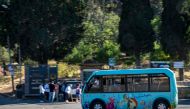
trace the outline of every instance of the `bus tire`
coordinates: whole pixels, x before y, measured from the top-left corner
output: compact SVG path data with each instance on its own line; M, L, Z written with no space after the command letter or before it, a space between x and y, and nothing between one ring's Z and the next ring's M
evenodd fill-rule
M96 100L92 102L90 106L90 109L106 109L105 103L103 101L99 100Z
M170 109L169 104L167 101L168 100L160 99L158 100L156 100L153 106L153 109Z

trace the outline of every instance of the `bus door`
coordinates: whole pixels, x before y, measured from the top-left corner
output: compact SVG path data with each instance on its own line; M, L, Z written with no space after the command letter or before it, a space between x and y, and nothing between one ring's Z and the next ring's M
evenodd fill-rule
M103 76L103 91L105 95L104 96L106 97L104 97L106 104L107 109L124 109L124 107L128 106L126 105L125 104L126 100L125 102L124 96L126 91L125 84L125 76L123 75L105 75L107 76Z
M149 82L148 75L146 74L143 74L139 75L126 75L126 91L128 92L123 95L123 99L126 101L127 105L127 109L134 109L138 108L139 109L139 108L146 109L146 108L148 109L152 108L152 99L151 94L147 91L149 91L149 87L148 82L149 84L148 80Z

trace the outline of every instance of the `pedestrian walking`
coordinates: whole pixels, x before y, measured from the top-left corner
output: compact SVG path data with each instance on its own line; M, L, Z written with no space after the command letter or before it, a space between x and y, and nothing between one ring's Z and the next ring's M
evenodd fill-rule
M52 81L49 85L50 92L49 95L49 102L53 102L55 98L55 88L54 81Z

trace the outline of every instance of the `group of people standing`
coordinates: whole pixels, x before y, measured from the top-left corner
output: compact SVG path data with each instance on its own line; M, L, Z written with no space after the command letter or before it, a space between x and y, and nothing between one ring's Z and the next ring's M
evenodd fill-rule
M45 99L47 101L51 102L58 101L56 102L61 101L69 102L70 99L73 93L72 90L73 90L72 88L72 84L66 84L65 82L61 84L60 82L54 83L54 81L52 81L48 83L42 84L39 86L41 98ZM77 102L79 98L80 99L81 90L80 85L81 84L77 84L76 87L75 92L76 100Z

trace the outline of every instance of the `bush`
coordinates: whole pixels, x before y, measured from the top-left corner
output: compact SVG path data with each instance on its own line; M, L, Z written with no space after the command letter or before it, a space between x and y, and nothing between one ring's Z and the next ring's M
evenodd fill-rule
M80 66L76 65L71 65L64 63L59 63L58 66L58 77L61 78L66 78L64 77L71 78L72 77L73 79L73 77L77 78L80 77Z

